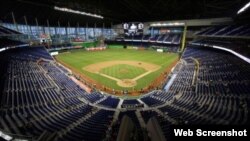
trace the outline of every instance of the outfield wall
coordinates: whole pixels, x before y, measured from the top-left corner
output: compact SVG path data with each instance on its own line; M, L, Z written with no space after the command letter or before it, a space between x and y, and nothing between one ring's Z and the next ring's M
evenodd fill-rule
M98 41L93 41L95 42L72 42L73 45L76 46L80 45L81 46L85 48L94 47L96 47L98 43Z
M153 50L157 51L157 49L162 49L164 53L165 52L178 52L179 48L179 45L165 46L167 45L157 44L151 44L147 43L141 44L127 44L127 42L123 44L124 43L118 42L120 43L113 42L112 43L108 43L107 47L111 49L123 49L125 47L126 49L143 50Z
M119 46L117 45L124 46L132 46L141 47L148 48L152 46L158 46L171 48L171 47L175 48L179 48L180 46L180 44L167 44L152 42L141 42L125 41L115 41L107 40L106 39L105 44L110 45L115 45Z
M123 45L117 44L111 44L107 46L109 47L107 48L114 49L122 49L123 47Z

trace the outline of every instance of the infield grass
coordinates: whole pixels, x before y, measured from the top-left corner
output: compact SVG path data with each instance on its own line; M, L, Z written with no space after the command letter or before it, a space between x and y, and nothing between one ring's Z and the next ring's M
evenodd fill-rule
M103 68L100 72L113 77L120 79L132 79L146 72L146 70L142 68L129 65L125 64L120 64L118 65L111 66L109 67Z

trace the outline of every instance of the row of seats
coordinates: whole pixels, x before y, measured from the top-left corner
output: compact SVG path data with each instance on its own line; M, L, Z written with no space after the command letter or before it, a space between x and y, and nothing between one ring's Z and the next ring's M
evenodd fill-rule
M162 92L165 97L170 97L163 103L160 102L165 100L161 94L156 95L154 92L140 99L149 106L159 106L160 108L148 111L146 110L140 112L146 124L151 117L156 117L163 131L166 138L170 139L170 125L175 124L199 124L212 125L216 124L229 125L248 125L250 122L249 118L250 100L249 94L250 90L250 67L248 63L235 56L225 52L196 46L188 46L182 56L183 63L181 68L178 73L168 92ZM155 111L159 109L162 114L161 116ZM155 100L160 100L156 102Z
M141 100L142 101L148 106L152 107L160 105L165 103L166 102L171 101L174 95L175 94L171 93L165 92L161 90L156 90L158 91L153 91L149 94L146 94L148 95L142 97Z
M129 99L131 100L125 99L122 104L125 105L130 105L134 104L132 105L139 104L140 104L138 100L134 99Z
M234 24L236 25L221 25L210 27L200 31L200 32L197 33L197 35L200 35L205 36L203 35L210 36L238 36L236 37L243 36L250 36L250 26L248 25L240 25Z
M105 133L112 120L114 112L110 111L96 109L81 101L80 97L91 103L104 97L103 95L95 91L93 95L86 92L77 85L64 73L60 69L51 56L46 51L43 47L37 47L21 48L11 49L1 53L1 60L6 68L5 70L1 68L3 76L4 85L2 90L3 94L1 97L1 106L4 107L0 109L1 117L0 128L9 133L35 137L36 138L40 136L45 131L58 134L58 140L80 140L84 139L92 141L98 141L105 138ZM85 134L84 136L74 135L81 129ZM87 130L85 129L93 128L94 125L97 130ZM67 132L63 131L66 129L71 129ZM105 105L110 105L107 101ZM117 104L112 107L116 108Z
M11 133L37 137L45 131L58 134L58 140L101 140L106 137L106 133L111 125L114 115L114 111L102 110L88 105L87 103L93 103L97 102L98 106L116 109L120 99L113 97L104 95L99 92L88 93L82 89L76 84L64 73L53 59L44 48L39 47L35 48L23 48L13 49L2 52L0 58L2 59L0 63L3 68L0 68L4 84L2 88L3 93L1 96L1 113L0 128ZM249 116L250 102L249 95L250 68L249 64L238 58L230 54L212 49L207 49L199 47L188 46L182 56L182 65L176 73L177 75L168 92L161 90L155 90L139 99L150 107L160 106L160 108L150 109L146 109L140 112L146 124L151 117L156 117L158 120L166 138L169 138L169 125L173 124L249 124ZM118 122L126 115L130 117L135 124L139 131L142 128L135 110L130 110L125 112L120 112ZM123 104L138 104L138 100L124 100ZM84 98L86 102L80 100ZM160 111L163 115L158 115ZM97 130L89 130L93 128Z
M245 39L219 39L203 38L205 39L201 39L194 41L192 41L192 43L201 45L206 46L217 46L232 50L243 55L247 57L250 57L250 49L248 48L250 44L249 40Z
M141 42L154 42L168 44L176 44L176 45L180 44L181 40L181 34L171 33L165 33L167 34L163 34L151 35L153 36L149 35L145 35L133 36L126 36L123 38L120 37L115 40L119 41L122 40L126 41Z
M23 42L15 40L9 39L5 37L0 37L0 48L11 47L20 45L25 44Z
M10 28L6 28L2 26L0 26L0 35L7 35L18 34L22 34L18 32L17 31L9 29Z
M117 98L113 98L115 97L108 96L107 98L99 103L97 104L102 105L106 107L115 108L116 108L120 100Z
M105 138L106 136L106 132L110 125L111 124L114 112L112 111L110 111L100 110L85 121L80 124L76 127L72 129L65 135L59 138L59 140L66 141L78 140L95 141L99 141Z

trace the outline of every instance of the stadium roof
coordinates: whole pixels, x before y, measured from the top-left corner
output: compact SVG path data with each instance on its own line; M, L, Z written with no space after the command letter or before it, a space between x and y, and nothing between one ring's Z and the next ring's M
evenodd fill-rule
M99 28L104 23L109 26L112 21L113 24L132 21L146 22L151 21L176 20L187 19L215 18L220 17L234 17L239 9L246 4L250 0L152 0L83 0L8 0L0 2L0 19L5 22L12 22L12 17L11 13L14 13L18 23L24 23L24 16L26 16L29 24L35 24L35 18L39 19L38 20L39 24L47 25L47 19L50 25L58 25L58 20L62 26L66 26L71 25L75 26L78 22L80 26L85 26L87 22L91 26L93 26L95 22ZM95 14L100 15L104 17L104 19L100 19L86 16L59 11L54 10L54 6L64 7L76 10Z

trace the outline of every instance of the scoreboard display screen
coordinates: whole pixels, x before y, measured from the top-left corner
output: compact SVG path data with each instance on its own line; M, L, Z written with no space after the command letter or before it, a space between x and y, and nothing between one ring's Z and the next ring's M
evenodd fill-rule
M136 36L141 35L143 34L143 30L144 26L143 23L138 22L135 22L131 23L125 23L123 24L124 34L128 36Z

